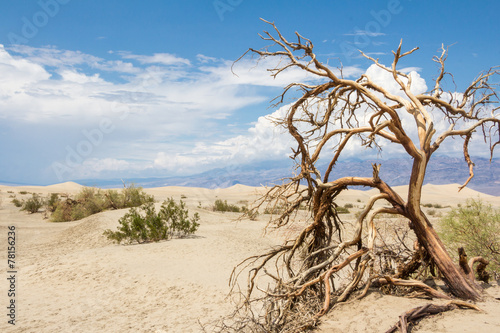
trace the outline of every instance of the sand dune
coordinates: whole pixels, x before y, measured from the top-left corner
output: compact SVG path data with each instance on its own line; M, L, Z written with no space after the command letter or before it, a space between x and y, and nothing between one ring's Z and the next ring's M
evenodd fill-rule
M0 210L0 237L2 244L6 244L7 225L15 225L17 229L18 307L16 327L8 326L4 314L0 326L1 332L201 332L200 322L209 323L229 313L234 308L227 298L229 276L234 266L249 255L260 253L282 241L282 234L262 233L269 216L261 214L256 222L247 220L235 222L238 215L233 213L218 213L199 207L209 206L218 198L239 205L256 199L263 189L239 185L224 189L211 190L199 188L171 187L146 189L160 201L172 197L177 200L183 197L191 213L199 212L201 225L195 237L148 244L126 246L113 244L102 235L104 230L117 228L118 220L127 210L106 211L75 222L50 223L40 214L27 214L12 205L10 195L26 199L30 194L21 195L20 191L40 193L45 196L50 193L76 193L82 187L74 182L43 187L30 186L16 187L0 186L2 200ZM383 296L378 291L374 291L360 302L340 305L326 317L319 331L324 332L382 332L390 327L404 311L429 301ZM437 317L424 320L413 332L500 332L499 302L490 299L479 304L487 313L477 313L462 310L446 313ZM469 198L480 197L500 208L500 197L488 196L466 189L457 194L457 185L425 185L424 190L424 202L455 206ZM349 202L360 205L373 193L369 191L348 190L339 199L340 203ZM8 304L6 291L7 281L0 283L2 304ZM499 287L490 287L488 293L500 297ZM5 268L7 252L4 248L0 253L1 260ZM403 195L406 189L398 186L397 191Z

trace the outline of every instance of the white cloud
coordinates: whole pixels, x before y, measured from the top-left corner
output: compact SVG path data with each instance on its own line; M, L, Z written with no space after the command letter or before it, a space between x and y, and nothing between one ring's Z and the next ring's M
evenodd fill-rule
M188 66L192 63L187 59L181 58L171 54L165 53L156 53L151 56L141 55L136 55L126 52L120 52L119 54L125 59L131 59L136 60L143 64L151 64L174 65L186 65Z
M41 66L24 59L16 59L9 54L0 43L0 95L6 97L10 97L16 94L23 93L32 85L38 82L48 80L51 75Z
M388 90L391 93L403 96L404 93L399 85L393 78L392 74L388 72L374 64L372 64L366 71L366 75L371 78L372 81ZM401 72L406 73L410 75L412 80L411 92L415 94L419 94L427 91L427 86L425 81L417 72L418 68L412 67L400 69ZM406 84L407 80L403 78L403 82Z
M207 56L202 54L198 54L196 57L199 62L202 63L212 63L220 61L219 59L212 57Z
M269 160L281 160L288 157L291 153L290 147L294 146L292 137L283 129L273 124L272 119L280 118L284 117L290 105L285 105L271 114L266 116L259 117L256 123L244 134L236 136L232 138L208 144L199 141L192 150L185 152L181 154L177 153L159 152L154 161L155 168L166 169L172 171L184 168L190 172L199 172L222 166L235 165L242 165L253 162Z
M226 119L238 111L269 100L269 87L283 87L292 82L317 83L318 79L297 69L289 69L273 79L267 69L279 65L276 59L262 59L258 63L250 59L242 59L233 66L232 62L200 55L195 62L164 53L146 56L110 52L110 57L121 56L118 60L103 59L76 51L60 50L52 47L40 48L18 46L7 50L1 46L0 51L0 115L3 127L14 125L21 128L24 123L35 124L52 132L55 128L60 140L32 158L36 161L41 157L65 164L67 146L74 150L90 141L84 133L101 129L99 124L104 120L109 121L113 130L103 132L98 144L91 144L91 151L78 166L71 168L65 176L70 179L123 174L133 174L146 177L152 173L195 173L224 166L287 158L295 144L290 135L274 125L269 117L261 117L246 131L240 127L231 128L235 134L231 137ZM343 67L343 77L358 77L364 72L376 83L385 87L395 94L403 94L390 74L373 65L364 71L355 66ZM418 74L419 68L408 67L400 70L412 76L412 92L419 93L427 90L426 81ZM346 149L345 156L354 156L359 150L359 143L353 142ZM290 106L285 105L269 115L275 118L283 117ZM382 143L388 155L398 151L394 145ZM436 128L442 130L448 125L437 118ZM410 115L403 115L404 122L415 122ZM44 140L39 136L30 140ZM410 135L417 133L410 130Z
M233 84L244 85L242 84L280 87L284 87L293 82L310 83L317 83L324 80L295 66L287 69L280 73L276 78L271 76L272 74L269 69L278 68L286 64L286 59L270 58L265 58L257 60L248 58L244 58L236 62L225 62L225 66L202 66L200 69L216 76L228 84ZM342 68L342 73L345 78L358 76L364 72L356 66L346 66ZM333 73L340 76L340 70L337 68L330 67ZM231 71L227 71L227 68L231 68Z
M73 82L81 84L90 83L103 83L104 81L100 78L99 74L95 74L91 76L88 76L73 70L63 70L59 72L59 73L64 81Z
M357 29L352 33L347 33L343 35L348 36L366 36L373 37L384 36L387 34L380 32L374 32L366 30Z

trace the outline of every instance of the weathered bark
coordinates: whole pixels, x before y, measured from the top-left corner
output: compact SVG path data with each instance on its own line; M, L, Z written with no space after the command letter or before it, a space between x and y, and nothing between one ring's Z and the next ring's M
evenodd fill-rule
M444 305L429 304L422 306L414 308L402 314L399 319L397 323L389 329L386 333L392 333L398 331L398 330L402 333L408 332L407 328L408 328L410 324L417 322L425 317L444 312L456 309L460 307L473 309L477 311L481 311L481 309L474 305L465 302L457 301L452 301Z
M427 154L422 154L421 161L415 160L413 165L409 188L407 208L407 215L411 222L411 226L415 233L419 242L427 251L443 276L445 282L450 289L451 293L460 298L474 300L478 300L482 298L478 290L481 289L466 277L466 276L454 263L432 225L420 208L420 202L422 185L424 180L428 158Z
M412 217L413 229L420 243L429 253L443 276L445 282L449 287L451 292L457 297L465 299L477 300L481 299L481 295L474 284L463 274L453 262L436 232L425 216L422 214L423 219L416 217Z
M468 265L470 267L472 274L472 279L475 280L475 277L473 272L474 266L474 265L477 261L479 263L476 268L476 273L480 281L482 281L486 283L488 283L490 278L490 274L486 271L486 268L489 263L489 261L488 260L483 258L484 257L475 257L471 259L470 258Z
M470 280L474 281L474 277L473 272L467 261L467 255L464 248L460 247L459 249L458 247L459 261L459 266L460 268L463 272Z

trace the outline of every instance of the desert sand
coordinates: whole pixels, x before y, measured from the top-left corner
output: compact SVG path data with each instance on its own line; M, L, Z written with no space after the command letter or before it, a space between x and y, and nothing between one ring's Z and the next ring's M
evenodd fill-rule
M13 205L9 196L16 195L17 199L28 198L31 194L21 195L20 190L45 195L52 193L77 193L81 187L75 182L44 187L28 186L16 187L0 186L0 244L7 244L7 226L16 226L16 267L17 271L16 300L16 326L7 323L8 282L4 277L0 283L2 314L0 324L0 332L202 332L201 324L209 324L230 313L234 308L227 296L229 291L228 280L233 267L248 256L261 253L273 246L282 243L285 233L263 232L270 215L260 214L256 221L247 220L235 221L240 214L215 212L205 209L218 198L239 205L246 201L252 202L264 189L238 185L227 189L212 190L197 188L173 187L146 189L159 202L171 197L177 200L184 196L191 215L198 211L201 217L199 230L194 237L137 245L116 245L101 235L105 229L115 230L119 220L128 210L106 211L75 222L53 223L44 218L42 213L28 214ZM422 299L412 299L383 295L374 289L363 300L339 305L323 318L319 332L383 332L391 327L403 312L431 301ZM477 305L485 311L456 310L425 319L414 328L413 332L500 332L500 302L493 297L500 297L500 289L494 281L486 290L488 297ZM425 185L422 203L438 203L444 206L455 207L470 198L480 198L500 208L500 197L487 196L466 188L458 194L456 184L441 186ZM360 206L374 191L347 190L339 200L339 204L352 203ZM7 246L0 248L0 265L7 276ZM431 219L435 220L451 208L443 208ZM398 186L397 191L404 195L406 188ZM443 301L432 300L439 305ZM247 286L243 278L242 287ZM353 218L351 213L346 219Z

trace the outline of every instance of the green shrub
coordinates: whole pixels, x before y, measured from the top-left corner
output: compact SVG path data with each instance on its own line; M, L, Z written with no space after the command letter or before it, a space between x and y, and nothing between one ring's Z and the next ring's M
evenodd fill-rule
M52 213L55 211L60 201L59 195L56 193L51 193L48 197L46 201L47 203L47 210L51 212Z
M123 197L123 205L119 208L126 208L137 207L149 202L154 202L154 197L147 194L143 191L142 187L136 187L133 183L128 187L123 188L121 194Z
M193 217L189 218L187 210L183 201L178 204L171 198L163 202L160 210L157 214L153 203L149 202L138 208L131 208L119 221L120 225L118 231L106 230L103 234L110 239L118 243L125 241L130 244L135 242L140 243L164 240L174 237L183 237L195 233L198 227L199 216L196 212Z
M495 209L490 205L485 204L480 200L468 200L466 207L453 208L448 214L441 219L441 230L440 235L445 243L449 248L451 254L457 259L457 247L464 247L469 257L481 256L490 261L488 269L498 275L500 272L500 209Z
M354 206L352 205L354 204L348 203L344 205L344 208L349 209L349 208L353 208Z
M437 204L427 203L426 204L422 204L423 207L430 208L435 208L439 209L444 208L441 204Z
M11 201L17 208L18 206L18 208L23 206L23 201L20 200L14 197L15 198Z
M105 201L100 189L89 187L85 187L77 194L76 198L77 206L74 208L82 212L76 213L77 216L86 215L81 218L94 214L98 213L106 209L105 205Z
M122 189L121 193L115 190L108 190L104 191L100 189L88 187L82 188L80 192L76 195L75 199L68 198L64 201L59 201L56 206L51 217L52 221L57 222L72 221L81 219L108 209L118 209L136 207L149 202L154 203L154 197L147 194L143 191L141 187L135 187L133 184L128 187Z
M245 214L245 216L249 218L252 221L256 221L258 217L259 214L257 210L252 210L250 209L246 206L242 206L241 208L241 212Z
M31 214L38 212L38 211L44 204L43 200L41 198L38 194L33 193L31 198L30 198L23 203L21 210L29 212Z
M230 204L227 203L227 200L223 201L219 199L217 199L214 204L213 209L213 211L228 212L240 212L240 208L238 206Z
M72 214L73 206L71 203L72 199L68 199L64 201L60 201L57 205L55 210L52 214L50 219L54 222L61 222L72 221Z
M340 206L338 206L335 208L338 214L349 214L350 212L348 208Z
M28 194L28 192L26 191L20 191L19 194L24 195Z

